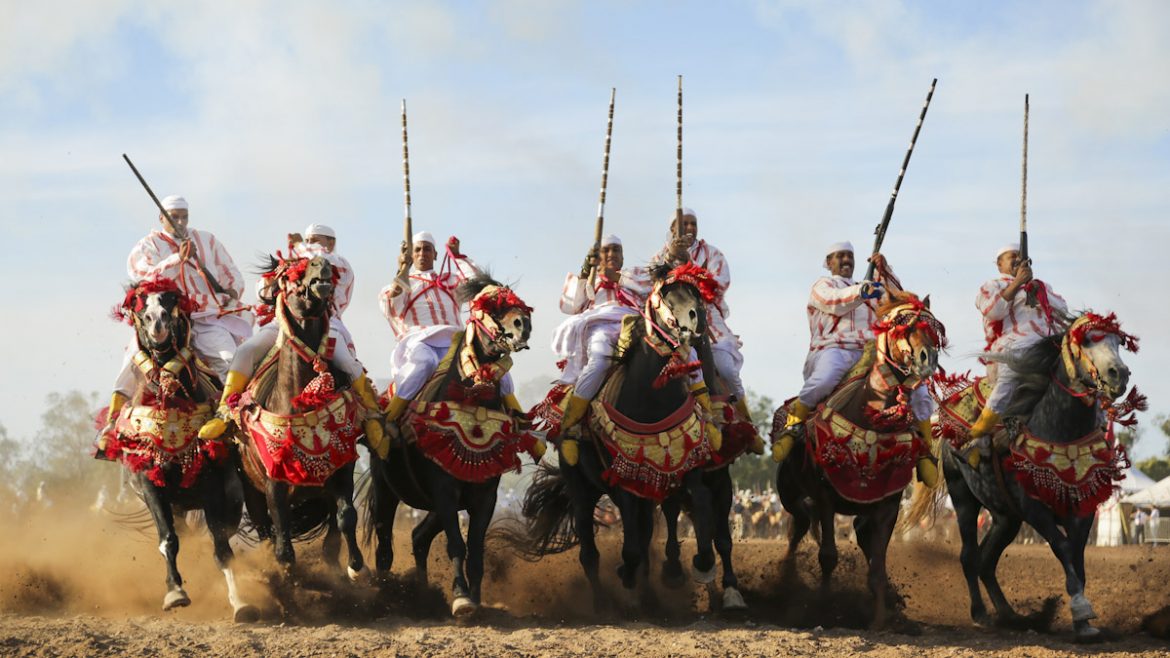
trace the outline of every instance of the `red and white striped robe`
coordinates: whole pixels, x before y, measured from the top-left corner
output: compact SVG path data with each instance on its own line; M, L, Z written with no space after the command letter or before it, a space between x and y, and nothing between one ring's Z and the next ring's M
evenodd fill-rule
M986 282L980 289L974 302L982 315L987 347L986 352L1001 352L1031 342L1036 338L1048 337L1063 330L1056 319L1048 317L1039 304L1034 308L1026 304L1027 293L1021 288L1009 303L1000 296L1014 278L1005 274ZM1043 281L1033 280L1045 288L1049 305L1054 316L1068 314L1067 303Z
M240 301L244 290L244 280L226 249L210 232L191 229L188 233L192 242L191 256L187 260L180 259L179 244L171 235L156 229L136 243L127 260L127 272L134 281L158 274L176 281L181 290L196 303L198 310L191 315L193 319L213 318L220 315L221 310L226 311L242 308ZM197 263L202 263L224 290L233 290L236 294L236 300L224 293L215 293L209 281Z
M393 283L383 288L380 294L380 306L396 338L400 341L411 331L438 326L462 326L464 322L461 308L455 297L455 288L463 281L480 273L479 269L473 261L465 256L452 258L453 266L449 271L439 273L433 270L421 272L412 267L409 275L410 289L395 296L391 295L399 284Z

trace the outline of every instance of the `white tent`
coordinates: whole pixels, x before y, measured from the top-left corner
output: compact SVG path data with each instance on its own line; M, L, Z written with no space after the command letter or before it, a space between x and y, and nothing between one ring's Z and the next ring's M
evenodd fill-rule
M1123 538L1127 535L1128 520L1122 507L1122 503L1129 503L1128 498L1156 485L1154 480L1136 468L1131 466L1126 471L1122 480L1118 484L1121 494L1112 496L1098 508L1096 543L1099 546L1117 546L1124 543Z
M1170 476L1158 482L1126 496L1122 498L1121 502L1128 504L1163 507L1170 507Z

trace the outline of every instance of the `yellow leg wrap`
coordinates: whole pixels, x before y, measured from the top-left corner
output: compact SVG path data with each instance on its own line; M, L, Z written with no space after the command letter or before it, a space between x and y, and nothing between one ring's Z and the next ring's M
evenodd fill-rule
M981 412L979 417L971 427L969 434L971 439L979 438L990 433L994 429L1001 419L1000 415L991 410L989 407L984 407Z
M760 455L764 454L765 445L764 440L755 429L755 425L750 412L747 406L746 399L738 398L735 403L734 407L739 414L742 420L752 423L753 429L753 439L749 450L755 454Z
M502 401L505 408L520 414L525 414L526 412L522 407L514 394L508 394L502 397Z
M403 413L411 400L404 399L395 395L389 401L385 409L385 418L387 422L395 422Z
M225 419L229 417L229 411L227 407L227 402L230 396L242 392L250 379L248 375L235 371L228 371L224 385L224 389L216 416L210 419L200 428L198 436L202 439L211 440L220 438L227 429L227 423Z
M560 458L566 465L574 466L578 463L579 457L579 451L578 440L565 438L561 440L560 451Z
M542 440L537 440L533 447L529 452L530 456L534 459L534 462L539 463L547 451L547 444Z
M112 427L128 398L120 392L116 391L112 393L106 419L108 429ZM96 446L98 453L106 451L108 439L106 430L102 430L98 435Z
M563 432L575 425L583 418L589 406L589 400L571 393L563 414L560 429Z
M981 459L981 454L978 445L974 443L969 443L967 447L969 451L967 455L967 461L971 468L978 469Z
M782 463L788 456L795 444L796 429L807 420L813 410L797 398L789 406L789 411L786 421L786 425L779 437L775 439L772 448L772 457L775 462Z
M917 463L917 474L919 481L933 490L938 485L938 468L932 457L933 453L933 449L932 426L929 420L919 421L918 428L929 454L921 456Z
M353 389L370 415L363 423L363 428L366 440L371 450L384 460L389 456L389 442L385 436L379 405L369 378L363 375L353 382Z

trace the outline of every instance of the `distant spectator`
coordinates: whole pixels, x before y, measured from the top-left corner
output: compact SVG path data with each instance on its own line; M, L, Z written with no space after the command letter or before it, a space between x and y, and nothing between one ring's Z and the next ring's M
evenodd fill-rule
M1132 533L1135 544L1142 544L1145 540L1145 532L1147 520L1147 515L1140 507L1136 507L1131 517L1133 529Z
M1147 530L1148 537L1151 542L1156 542L1159 538L1159 532L1160 512L1158 507L1154 506L1150 510L1148 517L1148 532Z

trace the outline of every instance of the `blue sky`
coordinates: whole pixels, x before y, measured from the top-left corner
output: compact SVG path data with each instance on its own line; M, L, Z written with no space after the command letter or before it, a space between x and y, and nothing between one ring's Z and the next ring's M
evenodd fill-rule
M808 335L803 305L826 243L849 238L863 251L882 212L931 77L940 82L903 189L885 251L908 287L930 294L954 342L944 366L965 371L983 341L973 299L1001 243L1014 239L1018 218L1022 95L1032 93L1028 220L1037 272L1076 306L1115 311L1145 342L1130 364L1155 413L1170 412L1165 292L1170 176L1170 5L1157 2L725 2L273 2L193 3L112 1L8 3L0 13L0 220L14 244L1 267L7 279L30 283L9 288L10 303L21 310L2 335L7 376L0 385L0 423L22 438L34 432L46 393L74 388L106 391L127 333L105 316L119 296L127 251L155 222L155 213L119 157L128 152L160 194L182 193L192 202L192 226L216 232L246 271L261 252L279 248L286 233L316 221L333 225L357 273L356 298L346 317L368 369L384 376L393 338L377 309L376 292L390 279L402 215L398 105L405 96L410 108L415 226L462 238L466 251L511 282L536 310L534 349L515 360L518 380L535 380L554 371L547 341L560 317L554 302L564 273L577 267L591 238L609 88L618 87L606 227L624 236L628 263L644 262L662 244L674 202L675 75L685 75L685 202L700 214L700 234L728 253L733 273L730 326L743 336L747 385L778 400L797 390ZM1142 453L1163 447L1151 437Z

